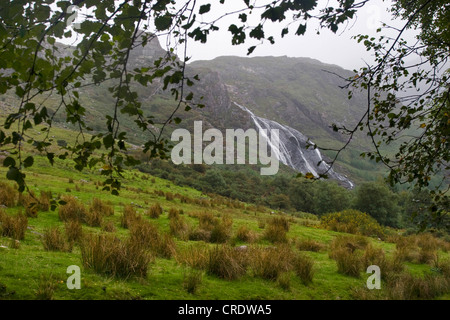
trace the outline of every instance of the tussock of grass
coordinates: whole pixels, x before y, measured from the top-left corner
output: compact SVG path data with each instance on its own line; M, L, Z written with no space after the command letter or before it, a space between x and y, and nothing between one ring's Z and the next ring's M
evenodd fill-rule
M134 207L130 205L126 205L123 210L123 212L121 216L120 225L123 228L128 228L132 225L134 224L142 221L142 216L139 215Z
M156 203L150 207L146 212L146 216L147 214L150 218L157 219L162 214L163 210L159 203Z
M49 228L45 230L43 236L42 241L45 251L52 251L71 252L73 248L73 244L67 241L65 235L61 231L59 227L52 227L54 228Z
M84 267L91 269L100 274L122 278L128 278L133 276L146 277L148 270L149 263L153 260L153 256L143 247L132 241L123 241L112 235L107 235L101 234L99 235L86 235L82 241L81 250L81 256Z
M301 240L297 242L297 248L301 251L307 251L318 252L324 249L325 247L325 245L317 241L309 239L304 239L306 240Z
M18 196L18 192L10 185L6 183L2 182L0 182L0 205L2 205L8 207L14 207L16 204Z
M10 237L16 240L24 240L25 234L28 224L28 219L24 214L20 213L14 216L10 215L6 213L0 209L0 234L6 237Z
M241 277L246 273L247 263L246 258L246 254L231 247L226 245L223 245L212 248L209 252L209 259L208 264L206 269L209 274L214 275L220 278L227 280L233 280L237 279Z

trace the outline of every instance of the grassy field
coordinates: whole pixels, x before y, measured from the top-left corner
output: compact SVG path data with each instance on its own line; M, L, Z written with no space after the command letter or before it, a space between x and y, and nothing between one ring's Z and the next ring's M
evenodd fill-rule
M0 299L264 299L449 299L448 243L434 238L426 238L435 244L426 252L431 253L430 259L423 259L424 246L419 237L405 239L418 244L400 254L402 237L396 237L394 231L384 238L356 236L324 229L318 220L310 215L301 213L291 214L272 213L269 209L201 193L193 189L176 186L170 182L136 171L127 171L123 180L123 189L118 197L101 190L100 182L103 178L98 170L77 172L61 161L51 167L45 159L37 157L35 164L27 174L28 184L35 195L50 191L53 198L59 199L69 195L74 197L78 203L90 208L94 197L115 212L110 216L101 211L99 224L81 221L83 238L70 242L66 238L68 232L58 210L53 211L40 208L33 218L30 214L23 239L15 241L15 237L4 233L0 238ZM111 235L124 243L132 237L133 224L123 227L123 212L133 207L139 217L135 225L151 225L162 246L145 244L145 231L135 241L148 258L144 272L121 275L99 270L83 258L82 251L90 247L84 239L91 234ZM366 285L367 274L363 263L354 275L350 275L340 269L336 258L331 258L336 239L345 236L346 246L352 246L364 241L363 246L352 251L359 262L367 255L367 246L381 249L389 261L402 257L401 261L402 270L393 272L382 278L381 290L367 290ZM69 245L70 249L47 249L46 242L52 227L59 227L63 243ZM72 265L81 267L81 289L69 290L66 284L68 277L67 268ZM15 204L2 208L3 216L14 217L26 213L26 202L17 198ZM156 204L161 205L162 213L151 216L149 209ZM5 179L5 168L0 168L2 188L9 184ZM411 288L405 286L412 281L417 284ZM273 226L274 238L268 235ZM311 269L305 261L312 263Z

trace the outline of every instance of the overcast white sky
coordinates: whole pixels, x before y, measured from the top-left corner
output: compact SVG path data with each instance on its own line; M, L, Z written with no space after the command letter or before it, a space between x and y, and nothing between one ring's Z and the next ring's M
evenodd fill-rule
M274 30L270 35L276 36L276 44L272 45L268 42L258 47L251 56L273 56L306 57L314 58L326 63L338 65L346 69L358 69L365 65L364 61L371 61L370 55L362 44L350 38L355 35L362 34L376 35L376 29L381 26L381 22L392 24L391 15L387 10L391 4L391 0L372 0L358 11L358 17L348 25L345 31L340 29L336 35L328 30L322 30L320 35L316 35L316 28L312 25L308 25L308 30L304 36L294 36L296 25L293 25L289 35L282 39L279 35L284 24L271 25L267 30ZM224 20L220 31L209 37L206 44L190 41L188 55L192 57L191 61L212 59L218 56L230 55L241 56L247 56L247 50L251 46L250 42L237 46L231 46L231 35L227 30L227 26L234 21L237 25L235 16L233 20ZM226 10L242 8L242 1L228 0ZM320 0L319 4L335 5L335 1Z
M280 33L286 22L273 24L269 22L264 26L266 35L273 35L277 42L272 46L267 40L263 45L259 45L251 56L273 56L308 57L316 59L325 63L334 64L350 70L357 69L372 61L371 55L366 50L363 44L359 43L350 37L360 34L366 34L378 37L376 30L383 22L390 25L401 26L401 21L393 22L387 8L391 7L392 0L370 0L364 7L358 10L357 17L350 22L345 29L341 26L336 35L327 29L320 30L320 35L317 34L317 23L308 22L308 28L306 34L302 36L294 36L295 31L298 25L291 25L290 33L281 39ZM209 60L221 56L230 55L247 57L248 47L260 43L254 39L247 39L245 44L237 46L231 45L231 35L227 27L233 23L240 25L237 15L223 18L217 25L221 31L213 32L205 45L190 39L188 49L188 55L192 61L203 60ZM225 12L232 12L246 7L242 0L226 0L224 5L220 5L217 0L197 0L197 11L201 4L212 3L212 11L206 14L197 16L198 20L203 19L204 22L209 22L220 16ZM319 0L318 10L327 6L337 6L337 0ZM261 11L253 14L249 19L249 26L256 26L259 22ZM271 2L269 0L254 0L250 2L259 5ZM186 2L183 0L177 0L176 5L180 6ZM161 44L164 48L165 39L160 37ZM413 36L409 33L408 38ZM290 21L288 16L286 21Z

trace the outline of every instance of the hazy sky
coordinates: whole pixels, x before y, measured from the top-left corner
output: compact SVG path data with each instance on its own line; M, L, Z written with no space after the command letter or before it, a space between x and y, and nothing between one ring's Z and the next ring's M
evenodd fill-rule
M364 61L370 61L371 57L362 44L358 44L356 40L350 38L355 35L362 34L376 35L376 29L381 26L381 22L392 23L390 14L387 10L390 6L390 1L372 0L358 11L357 18L350 22L345 30L339 29L337 35L328 30L322 30L318 36L314 25L308 25L308 30L304 36L294 36L296 25L291 27L290 34L282 39L279 35L284 24L272 24L266 29L274 31L268 34L276 36L276 44L272 45L267 41L262 45L257 47L251 56L273 56L306 57L314 58L326 63L335 64L350 70L357 69L365 65ZM228 55L247 56L247 48L259 41L251 42L236 46L231 46L231 34L226 30L229 24L236 21L236 17L233 19L226 19L220 24L221 31L214 33L205 45L194 41L189 42L189 56L193 56L191 61L212 59L218 56ZM242 8L242 0L237 1L228 1L227 10ZM335 1L319 0L321 4L335 5ZM255 20L254 26L258 25Z

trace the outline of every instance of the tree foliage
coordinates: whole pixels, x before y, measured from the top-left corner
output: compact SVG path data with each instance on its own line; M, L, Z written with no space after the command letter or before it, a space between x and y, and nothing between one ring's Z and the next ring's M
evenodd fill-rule
M147 133L148 139L144 146L144 152L150 151L152 156L167 156L169 145L161 136L168 123L180 123L177 112L203 106L200 97L194 97L189 89L198 79L198 75L188 79L185 73L188 41L206 42L219 29L219 21L226 17L233 17L228 27L232 45L249 44L248 54L253 53L261 42L275 43L275 36L266 28L270 24L276 24L281 37L291 32L303 36L311 21L318 21L320 26L335 32L353 17L369 0L336 0L331 3L308 0L238 1L242 8L231 12L221 10L226 1L204 2L193 0L103 0L39 0L33 1L11 0L2 2L0 12L0 95L12 91L19 101L8 114L0 130L0 150L10 152L2 164L8 168L7 178L17 182L22 192L26 187L24 169L34 164L33 158L24 152L25 144L44 154L52 165L56 158L72 157L76 169L81 170L101 164L105 178L105 189L117 194L120 187L120 176L125 166L137 164L136 159L125 153L127 137L120 124L119 113L133 118L137 129ZM446 65L450 49L449 6L446 0L400 0L393 3L392 15L405 23L401 28L386 26L379 29L379 39L361 35L355 37L374 53L375 63L356 72L357 76L348 79L349 97L356 88L367 91L367 110L354 128L332 126L336 130L349 135L348 143L337 151L333 164L342 149L347 146L358 129L365 130L373 141L374 151L363 155L385 164L390 170L390 183L414 183L420 188L427 187L432 175L449 169L450 131L450 94L449 75ZM107 83L114 102L105 118L103 131L87 136L93 130L83 121L87 108L80 103L79 88ZM146 114L133 84L145 86L156 82L161 83L162 89L170 92L177 103L172 113L165 119L158 121L150 114ZM150 64L131 68L129 61L131 51L136 47L145 46L156 37L166 37L167 53ZM50 135L56 113L64 113L66 121L78 127L76 144L52 151L53 142ZM434 190L435 202L431 208L434 223L441 221L448 211L448 198L443 190ZM399 142L398 152L393 159L383 154L381 146ZM77 27L73 24L73 6L82 8L88 13ZM57 43L67 41L77 35L76 48L69 54ZM418 36L413 44L402 38L404 31L418 29ZM50 97L58 97L58 107L50 113L47 102ZM39 138L29 133L39 125L45 134ZM259 22L254 25L250 24L250 16L256 16ZM395 37L387 36L386 30L398 32ZM409 63L411 56L418 57L418 62ZM218 17L212 12L223 12Z

